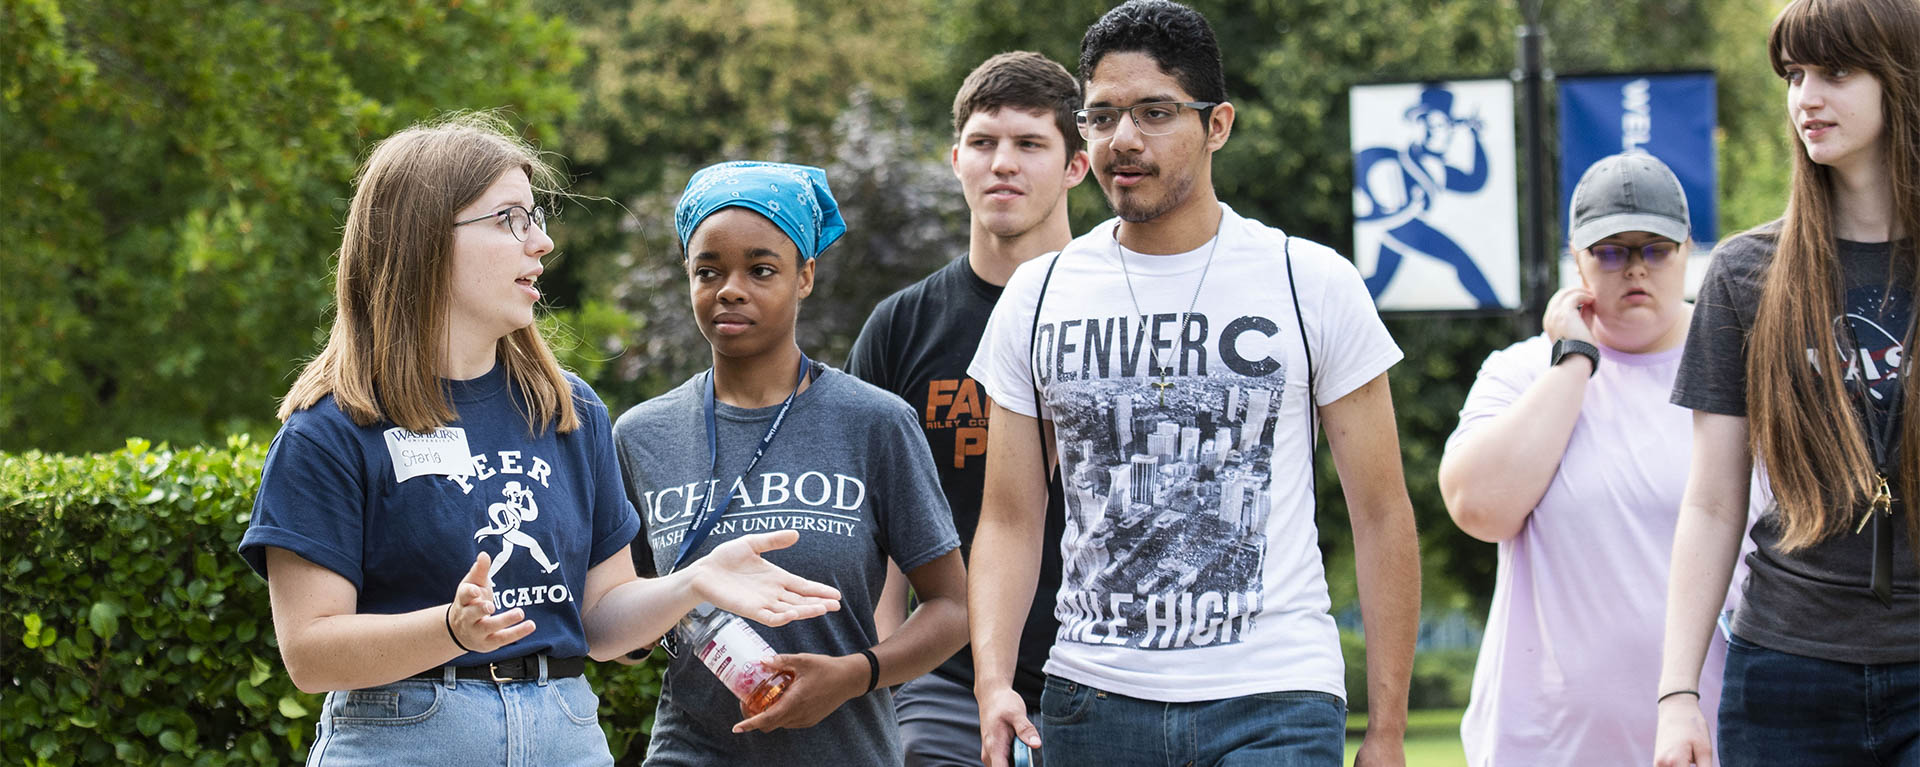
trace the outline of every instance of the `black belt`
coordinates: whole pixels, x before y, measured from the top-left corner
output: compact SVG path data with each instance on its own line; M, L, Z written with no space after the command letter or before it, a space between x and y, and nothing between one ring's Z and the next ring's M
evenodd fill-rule
M453 668L455 678L500 682L533 680L539 677L539 655L527 655L485 665L438 667L412 675L417 679L444 679L446 668ZM574 677L583 674L585 663L582 657L547 657L547 670L549 679Z

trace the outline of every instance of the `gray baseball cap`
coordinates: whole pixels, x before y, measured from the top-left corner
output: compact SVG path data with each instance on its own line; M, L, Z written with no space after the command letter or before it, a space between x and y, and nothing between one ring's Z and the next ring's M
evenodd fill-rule
M1570 245L1576 249L1585 249L1602 239L1626 231L1644 231L1678 242L1687 242L1689 235L1689 211L1683 187L1670 168L1651 154L1637 151L1609 156L1596 162L1585 171L1575 189L1571 203Z

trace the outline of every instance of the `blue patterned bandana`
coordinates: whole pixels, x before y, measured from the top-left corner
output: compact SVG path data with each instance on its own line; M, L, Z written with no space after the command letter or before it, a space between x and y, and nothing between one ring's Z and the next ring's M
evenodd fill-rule
M736 161L713 165L696 172L690 179L676 208L675 223L683 250L701 222L724 207L736 206L754 210L778 226L796 245L802 259L814 259L847 231L823 171L815 167L782 163Z

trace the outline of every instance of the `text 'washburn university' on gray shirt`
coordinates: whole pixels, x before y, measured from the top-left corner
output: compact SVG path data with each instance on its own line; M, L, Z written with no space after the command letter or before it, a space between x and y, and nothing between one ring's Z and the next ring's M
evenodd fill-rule
M633 543L637 568L644 576L670 569L684 534L708 494L732 486L733 502L694 555L705 556L717 545L744 535L793 529L801 534L795 546L765 554L767 560L793 573L836 587L843 597L840 611L774 628L752 624L777 652L847 655L877 643L872 611L883 586L888 556L909 572L957 548L959 543L927 444L910 407L896 396L816 362L816 380L796 396L787 417L752 475L735 483L781 406L750 409L715 403L719 456L711 476L703 409L709 373L701 373L670 392L630 409L613 428L628 494L643 519L642 535ZM903 759L890 693L884 688L847 702L815 727L733 735L729 728L743 718L736 699L690 652L670 663L657 710L647 764L767 764L800 765L897 764Z

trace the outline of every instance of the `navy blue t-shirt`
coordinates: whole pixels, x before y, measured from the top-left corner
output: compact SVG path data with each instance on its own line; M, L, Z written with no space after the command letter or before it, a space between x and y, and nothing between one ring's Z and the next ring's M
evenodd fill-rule
M289 418L270 446L250 525L238 549L255 571L267 577L265 546L280 547L341 575L358 589L356 613L399 614L449 602L479 551L490 553L496 610L522 608L538 627L532 635L489 653L470 653L453 660L454 665L475 665L542 652L558 657L582 657L588 652L579 607L589 569L627 546L639 531L639 518L626 498L613 449L607 408L583 381L568 375L581 427L563 435L550 427L534 436L501 365L473 380L446 382L458 418L436 433L442 440L463 433L472 458L472 472L453 475L426 474L396 481L414 455L418 437L388 422L359 427L328 397Z

